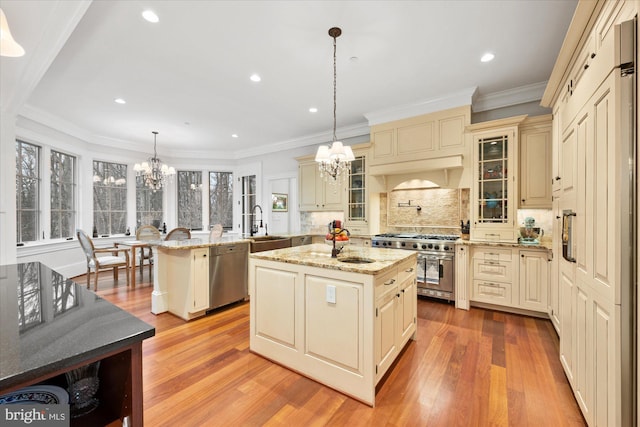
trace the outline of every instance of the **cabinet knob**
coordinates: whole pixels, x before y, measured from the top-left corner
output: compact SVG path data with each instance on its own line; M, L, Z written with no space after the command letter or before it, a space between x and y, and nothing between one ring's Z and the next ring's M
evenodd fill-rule
M589 68L589 64L585 64L584 66L584 70L588 69Z
M523 254L521 254L521 257L523 258L526 256Z
M521 199L521 202L524 203L525 201L525 199Z
M557 181L558 181L562 178L560 176L556 176L555 179Z
M560 219L561 217L560 216L556 216L556 219Z
M590 57L593 59L594 57L595 59L596 54L597 53L591 53Z

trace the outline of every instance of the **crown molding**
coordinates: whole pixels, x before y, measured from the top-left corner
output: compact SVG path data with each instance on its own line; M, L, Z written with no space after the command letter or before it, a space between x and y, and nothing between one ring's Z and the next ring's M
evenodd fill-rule
M519 87L512 89L496 92L484 95L478 95L474 100L472 107L472 112L479 112L531 102L541 100L547 85L546 81Z
M477 90L477 87L471 87L440 97L418 102L366 113L364 115L367 119L370 126L402 119L421 115L472 104L473 97Z

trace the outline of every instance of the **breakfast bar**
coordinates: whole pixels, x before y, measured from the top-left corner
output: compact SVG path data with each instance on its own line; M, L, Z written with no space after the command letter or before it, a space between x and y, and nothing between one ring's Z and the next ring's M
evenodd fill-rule
M324 244L312 244L251 254L249 262L249 285L251 302L250 323L250 347L251 351L370 405L375 406L375 388L410 339L415 339L416 325L416 253L411 251L348 246L335 258L331 257L331 247Z

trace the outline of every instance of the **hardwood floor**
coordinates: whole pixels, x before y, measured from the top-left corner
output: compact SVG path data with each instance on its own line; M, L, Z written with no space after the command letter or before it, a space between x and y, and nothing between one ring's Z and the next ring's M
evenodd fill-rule
M418 302L418 336L405 349L391 372L378 387L376 407L372 408L249 352L249 303L242 303L188 323L170 314L152 315L149 310L152 287L147 276L138 278L136 290L127 289L123 279L115 287L110 272L100 275L98 294L156 327L156 336L143 342L144 417L146 426L258 426L263 425L370 426L586 426L574 398L558 359L558 338L549 321L476 308L469 311L457 310L451 305L420 298ZM85 285L85 276L79 276L76 281Z

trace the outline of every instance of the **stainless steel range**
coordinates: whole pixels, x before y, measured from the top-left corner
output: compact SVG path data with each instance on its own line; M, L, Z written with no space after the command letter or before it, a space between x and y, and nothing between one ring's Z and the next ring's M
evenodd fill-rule
M459 236L431 234L427 235L386 233L373 236L371 246L376 247L411 250L418 251L417 291L419 295L445 299L449 301L454 300L454 242Z

